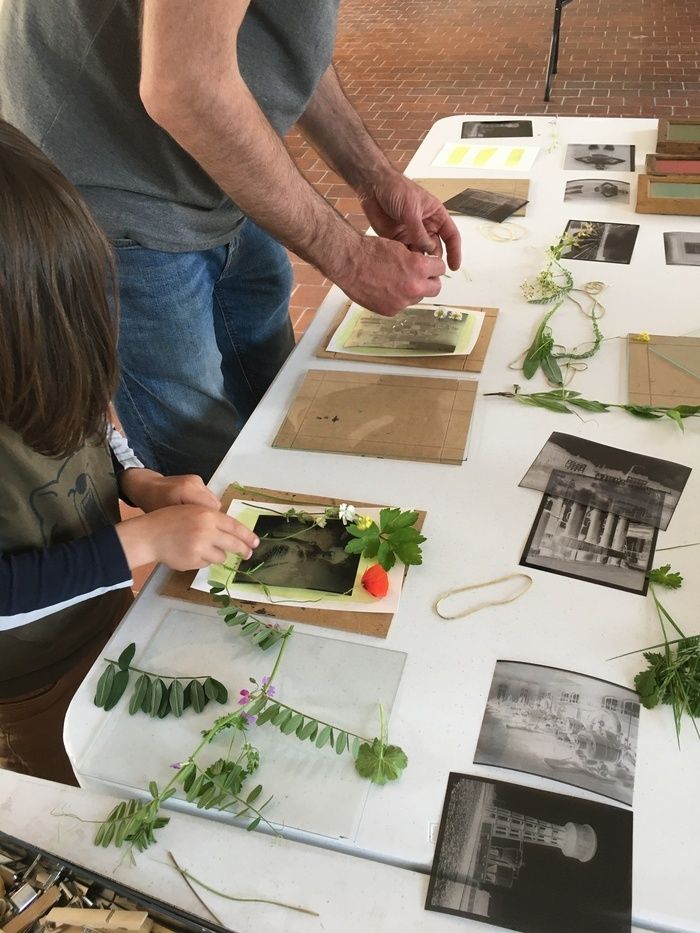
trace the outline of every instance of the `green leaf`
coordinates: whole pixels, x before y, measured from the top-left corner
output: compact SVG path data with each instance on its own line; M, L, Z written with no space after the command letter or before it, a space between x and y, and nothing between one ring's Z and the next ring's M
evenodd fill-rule
M635 689L639 695L641 703L647 708L653 708L659 703L660 697L654 668L638 673L634 680Z
M351 753L353 758L357 759L359 752L361 742L360 741L359 737L355 736L352 741L351 746Z
M303 715L299 713L294 713L289 719L288 718L280 728L283 734L288 735L296 731L300 723L303 723Z
M317 738L315 743L317 748L323 748L327 744L332 743L332 731L331 727L327 725L320 732Z
M204 709L208 699L203 686L198 680L192 680L189 685L190 697L193 709L197 713L201 713Z
M254 831L258 827L260 823L262 818L258 816L247 825L246 830L249 831Z
M700 414L700 405L678 405L671 409L676 411L680 414L682 418L691 417Z
M377 555L381 542L379 536L373 536L365 539L365 545L363 551L363 556L369 559L373 559Z
M305 723L301 729L297 731L297 735L301 740L305 740L309 739L315 729L318 729L318 724L315 720L311 719Z
M301 734L307 724L304 720L303 716L297 727L295 731L296 736L301 739Z
M385 745L379 738L375 738L372 743L361 743L355 765L359 774L377 784L381 785L398 778L407 765L407 758L401 747L390 745Z
M149 676L145 674L141 674L136 681L130 700L128 711L130 715L133 715L142 709L150 682Z
M119 656L117 663L121 670L127 670L129 667L134 657L136 648L135 643L131 643L125 648Z
M419 543L403 543L395 544L394 549L396 556L406 565L418 565L422 564L422 553Z
M154 718L158 716L164 692L166 688L164 682L159 678L151 682L151 689L150 706L148 712Z
M670 589L677 589L681 587L683 580L682 575L678 572L671 571L671 565L667 564L653 570L648 574L650 582Z
M262 725L269 721L273 721L281 709L277 704L272 703L272 704L262 711L257 720L257 725Z
M213 678L208 678L211 682L215 690L215 696L214 698L218 703L223 704L227 702L228 698L228 691L225 685L219 681Z
M675 409L668 409L665 413L667 417L674 421L681 430L684 430L683 420L681 414Z
M254 802L258 798L262 792L263 788L261 784L259 784L249 793L245 800L246 804L250 804Z
M168 697L170 709L175 716L178 717L182 716L184 705L184 691L182 683L178 680L173 680L169 689L169 695Z
M347 747L348 743L348 736L346 732L342 731L338 734L335 745L335 750L338 755L342 754Z
M568 398L567 400L569 404L587 411L594 412L609 412L609 406L603 403L593 400L578 398Z
M650 419L659 419L664 416L655 412L648 406L638 405L626 405L622 408L630 413L638 417Z
M292 718L293 714L291 710L280 707L280 712L276 716L274 720L274 725L280 728L284 725Z
M107 700L104 705L104 710L108 711L114 708L123 695L128 685L129 679L129 671L120 669L115 674L113 680L111 689Z
M159 796L159 790L156 781L150 781L148 786L149 792L154 799Z
M377 561L387 571L393 567L395 563L396 557L391 545L388 541L384 540L380 544L377 555Z
M564 402L549 398L542 397L536 398L530 396L517 394L514 397L523 404L544 408L548 410L560 413L572 413Z
M363 535L362 537L357 537L347 542L344 549L346 553L355 554L362 554L367 542L367 538ZM377 536L377 541L379 540Z
M100 677L97 684L94 700L94 704L98 707L103 707L107 701L111 692L113 682L116 668L111 663L107 667Z
M186 798L188 802L192 802L199 794L206 779L205 773L200 773L195 779L187 791L187 796Z
M402 511L398 508L383 508L380 512L380 519L379 528L380 532L387 533L394 527L394 522L399 519Z
M560 366L555 358L549 352L540 358L540 365L545 377L550 384L557 386L563 386L564 381Z

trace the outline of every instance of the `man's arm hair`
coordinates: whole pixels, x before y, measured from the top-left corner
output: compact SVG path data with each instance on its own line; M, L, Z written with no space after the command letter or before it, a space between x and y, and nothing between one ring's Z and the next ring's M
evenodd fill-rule
M352 264L359 235L306 181L257 104L240 73L237 58L237 36L250 0L144 0L142 14L140 95L145 108L152 119L168 132L202 167L249 217L303 258L310 260L331 278Z

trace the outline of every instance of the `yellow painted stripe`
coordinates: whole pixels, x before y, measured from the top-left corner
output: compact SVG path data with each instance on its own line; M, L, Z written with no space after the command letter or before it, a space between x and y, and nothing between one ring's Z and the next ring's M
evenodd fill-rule
M524 148L514 148L508 156L506 160L506 165L511 166L515 166L519 164L523 157L525 152Z
M474 160L474 165L483 166L489 162L497 151L495 147L482 147L480 150Z
M447 162L450 165L460 165L464 158L465 158L471 147L466 145L456 145L448 157Z

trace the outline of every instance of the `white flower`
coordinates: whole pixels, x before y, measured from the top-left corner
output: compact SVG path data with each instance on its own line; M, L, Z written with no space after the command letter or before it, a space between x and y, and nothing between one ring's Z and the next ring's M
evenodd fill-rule
M463 318L463 314L458 311L454 310L449 312L449 318L456 321L461 321Z
M344 503L340 503L338 510L338 515L344 525L354 522L357 516L357 511L354 505Z
M447 311L443 308L439 308L434 311L434 317L437 319L443 319L447 317Z

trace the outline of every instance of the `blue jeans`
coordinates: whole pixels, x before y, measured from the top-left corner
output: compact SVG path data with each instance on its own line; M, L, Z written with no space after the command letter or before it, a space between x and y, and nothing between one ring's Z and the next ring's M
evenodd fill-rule
M145 465L164 474L196 473L207 482L295 345L288 309L292 275L285 249L248 219L230 244L200 252L173 253L146 249L131 240L115 241L120 304L119 354L122 374L115 405L129 441Z

